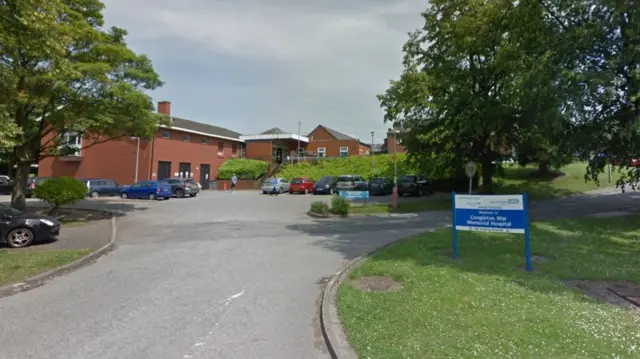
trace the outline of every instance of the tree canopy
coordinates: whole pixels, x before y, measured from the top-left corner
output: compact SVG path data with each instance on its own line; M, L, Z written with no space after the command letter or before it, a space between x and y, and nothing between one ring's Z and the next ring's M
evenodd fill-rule
M59 154L64 145L62 135L70 132L89 140L81 145L85 148L101 142L125 136L150 137L159 123L166 120L154 114L151 98L146 92L160 87L162 83L148 58L129 49L125 40L126 30L117 27L105 28L102 13L104 6L99 0L0 0L0 101L5 117L0 113L0 122L12 123L0 129L0 143L13 146L13 161L17 164L16 179L12 200L14 207L23 207L29 165L46 156Z

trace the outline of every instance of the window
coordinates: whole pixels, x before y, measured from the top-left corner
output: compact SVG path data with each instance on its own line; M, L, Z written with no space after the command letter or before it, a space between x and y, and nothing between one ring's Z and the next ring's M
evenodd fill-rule
M235 144L232 144L232 156L234 156L234 158L237 154L237 144L233 143Z
M190 141L190 135L187 134L183 136L183 141L188 142Z
M224 143L223 141L219 141L218 144L218 155L223 155L224 153Z
M61 141L60 150L64 156L81 156L81 149L82 145L81 137L76 134L77 133L69 132L61 135Z
M207 138L201 138L201 144L207 144L208 142Z
M317 153L318 157L326 157L326 148L324 147L320 147L317 149Z
M340 157L348 157L349 153L348 147L340 147Z
M169 139L170 137L170 135L168 131L163 131L162 134L162 138Z

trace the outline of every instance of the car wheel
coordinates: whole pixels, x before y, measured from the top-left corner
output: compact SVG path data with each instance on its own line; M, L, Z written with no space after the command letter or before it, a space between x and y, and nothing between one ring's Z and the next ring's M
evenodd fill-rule
M128 197L129 196L125 193L121 193L120 197L123 199L127 199Z
M12 248L23 248L29 246L34 240L34 235L32 231L26 228L16 228L11 231L7 234L6 241L7 245Z
M266 191L261 192L266 195L268 192Z
M329 190L329 194L332 195L334 194L334 192L333 188L330 188Z
M283 188L279 188L278 190L278 194L282 194L283 192Z
M423 196L423 191L421 187L418 192L418 196L421 197Z
M148 199L150 200L154 200L156 199L156 195L153 193L152 193L148 195Z
M198 194L190 194L190 197L194 197Z
M100 196L98 191L93 191L90 193L90 197L93 198L99 198L99 196Z
M183 190L179 189L176 192L176 197L179 198L183 198L185 194Z
M305 187L304 194L308 194L309 192L310 191L306 188Z

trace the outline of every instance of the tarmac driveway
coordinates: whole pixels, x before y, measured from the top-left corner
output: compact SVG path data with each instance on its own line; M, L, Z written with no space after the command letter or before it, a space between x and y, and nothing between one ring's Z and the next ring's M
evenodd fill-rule
M395 239L449 224L448 214L444 213L328 220L312 220L304 214L314 196L264 196L251 192L225 193L206 193L194 198L155 203L141 202L128 206L129 212L119 220L119 248L90 266L56 279L41 287L0 300L2 357L11 358L248 358L328 358L320 337L316 310L323 277L332 275L345 261ZM552 205L559 212L566 212L568 208L586 208L593 199L586 197L568 202L564 211L561 201ZM638 200L624 194L599 201L613 207L634 203ZM86 202L86 206L117 206L110 203Z

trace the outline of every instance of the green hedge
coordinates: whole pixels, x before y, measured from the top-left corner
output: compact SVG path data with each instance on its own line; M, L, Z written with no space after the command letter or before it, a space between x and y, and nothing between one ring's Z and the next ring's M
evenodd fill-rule
M316 180L324 176L336 176L352 174L361 176L369 180L372 176L372 156L352 156L354 157L322 159L292 164L284 165L277 175L289 179L297 177L307 177ZM425 174L432 182L436 191L464 190L468 189L468 180L462 168L439 176L433 173L435 168L420 170L408 160L406 155L397 155L397 171L398 179L407 174ZM392 181L394 175L394 160L392 155L373 155L374 168L373 177L382 177ZM474 180L474 188L478 181L477 176Z
M264 161L249 159L231 159L221 165L218 171L218 179L229 180L235 174L239 180L256 180L264 176L268 169L268 163Z
M43 200L51 204L55 210L59 206L76 203L86 197L88 193L87 185L71 177L59 177L50 179L41 183L33 191L33 196Z

